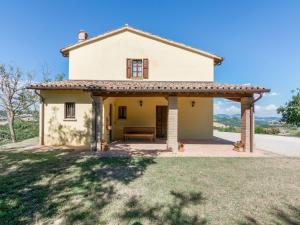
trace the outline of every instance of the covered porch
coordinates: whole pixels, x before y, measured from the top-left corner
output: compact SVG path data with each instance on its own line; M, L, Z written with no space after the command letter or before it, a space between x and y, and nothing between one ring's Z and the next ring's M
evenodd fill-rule
M267 157L274 156L274 154L258 149L252 152L243 152L233 151L232 146L233 142L218 138L219 137L214 137L209 140L187 141L185 143L185 148L184 152L177 152L175 156L182 157ZM174 152L166 148L166 141L162 140L156 140L154 143L145 141L132 140L127 142L120 141L116 141L109 144L110 151L100 151L96 152L101 156L110 157L129 157L133 156L160 157L174 157Z
M269 92L269 90L264 88L252 86L220 84L212 82L181 82L149 81L145 82L141 81L102 81L101 84L90 85L87 89L91 94L93 100L92 115L91 149L95 151L103 149L102 143L105 137L105 129L108 121L106 121L104 106L107 99L119 97L126 98L159 97L165 99L167 108L167 135L166 140L158 140L154 143L140 142L133 141L125 143L120 140L109 144L110 149L110 153L102 153L105 154L113 154L113 153L133 155L147 155L156 154L167 155L171 153L182 154L178 150L179 143L183 141L185 144L185 155L192 156L201 154L200 149L208 151L211 156L216 156L221 152L228 152L228 155L233 154L234 156L238 155L232 151L232 143L214 138L207 140L181 140L179 136L179 98L189 98L192 105L193 103L193 98L224 98L241 103L241 141L243 144L243 155L252 154L255 148L254 139L254 103L261 98L264 92ZM261 153L258 149L255 155ZM207 157L207 152L204 152Z

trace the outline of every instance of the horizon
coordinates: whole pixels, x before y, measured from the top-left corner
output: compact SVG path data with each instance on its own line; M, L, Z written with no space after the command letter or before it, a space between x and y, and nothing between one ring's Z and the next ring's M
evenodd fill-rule
M265 95L256 105L256 116L279 116L276 112L277 108L285 104L291 97L291 90L296 89L299 84L300 73L297 65L300 60L300 46L298 42L300 38L300 31L294 24L300 24L300 1L281 2L267 1L237 2L231 1L192 1L187 4L180 1L172 1L172 8L168 1L160 2L159 1L141 2L137 6L135 1L126 2L114 1L89 2L89 4L80 2L58 1L45 2L31 1L22 2L14 1L3 1L2 5L4 9L0 16L0 24L5 32L0 37L0 63L19 65L23 71L32 71L36 82L42 80L41 67L47 63L50 67L52 80L58 72L68 75L68 60L59 53L59 49L75 42L80 29L86 30L90 37L115 29L126 24L138 29L224 57L225 59L221 66L215 66L215 81L222 83L249 84L262 86L272 89L270 93ZM238 113L240 109L240 104L222 99L214 99L214 114L224 113L230 115ZM138 7L140 13L135 13Z

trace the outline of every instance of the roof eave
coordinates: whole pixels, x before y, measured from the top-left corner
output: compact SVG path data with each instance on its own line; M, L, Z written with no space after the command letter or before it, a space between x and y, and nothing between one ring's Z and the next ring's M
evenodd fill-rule
M158 41L174 46L180 48L208 57L214 59L215 65L220 65L224 59L224 58L208 52L192 47L188 46L184 44L180 43L149 33L133 28L128 26L124 26L115 30L101 34L97 36L91 38L84 41L78 42L66 47L60 49L61 54L65 57L68 57L71 50L75 49L94 42L114 35L125 31L129 31Z

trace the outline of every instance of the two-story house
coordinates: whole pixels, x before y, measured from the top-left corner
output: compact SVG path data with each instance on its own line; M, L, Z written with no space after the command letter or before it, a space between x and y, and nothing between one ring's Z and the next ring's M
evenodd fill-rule
M214 67L220 65L223 58L216 55L145 32L126 25L118 29L90 38L84 30L79 32L77 42L60 50L62 55L69 58L69 80L34 84L29 88L40 90L36 92L41 96L40 115L40 143L47 145L90 145L93 150L99 148L100 139L109 142L130 137L149 137L161 139L166 139L166 146L174 151L178 151L178 140L192 140L211 139L213 135L213 97L221 97L236 101L241 102L241 139L244 143L246 151L253 151L253 136L254 124L253 120L254 94L261 94L270 90L261 87L244 85L222 84L214 82Z

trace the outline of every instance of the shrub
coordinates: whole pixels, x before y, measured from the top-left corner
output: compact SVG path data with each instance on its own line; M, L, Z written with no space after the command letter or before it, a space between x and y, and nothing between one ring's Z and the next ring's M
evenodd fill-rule
M300 137L300 131L299 131L297 132L296 132L295 136Z
M277 127L272 127L270 128L266 128L265 131L266 134L271 134L276 135L280 133L280 129Z
M260 134L264 134L265 132L265 128L258 126L255 128L255 133Z
M16 137L17 141L21 141L26 139L31 138L38 136L39 130L38 126L38 122L32 121L28 121L16 120L15 124L14 125L16 133ZM5 125L1 125L0 128L0 144L4 144L5 143L10 142L10 134L9 129L7 124Z

